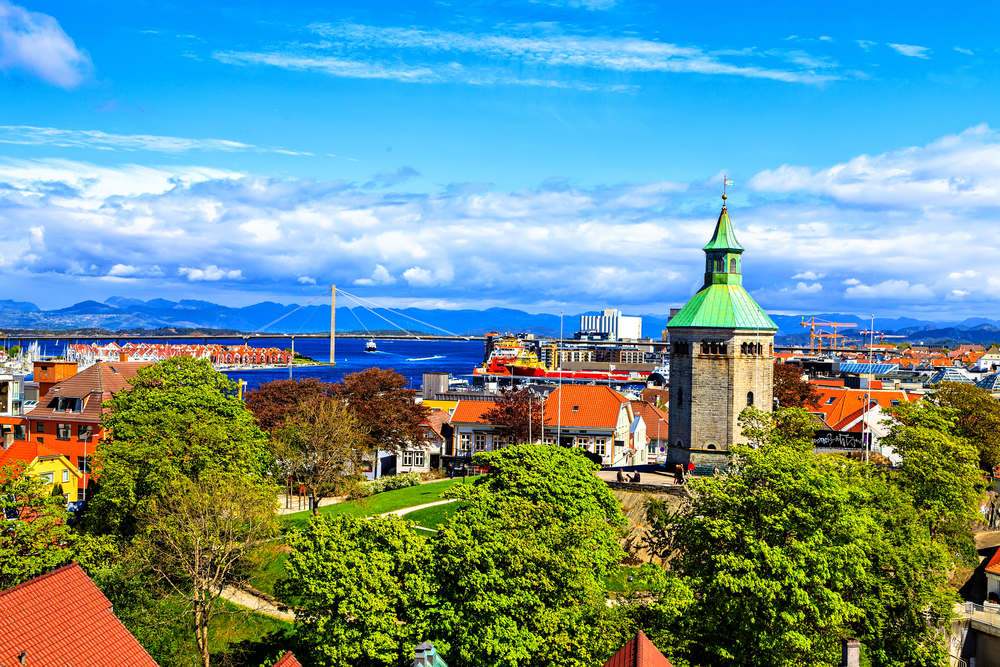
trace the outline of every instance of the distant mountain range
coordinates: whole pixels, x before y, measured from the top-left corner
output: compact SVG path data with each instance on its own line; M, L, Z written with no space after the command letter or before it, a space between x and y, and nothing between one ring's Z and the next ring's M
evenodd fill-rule
M103 302L85 301L66 308L44 311L31 302L0 300L0 329L63 331L98 328L113 331L136 329L221 329L263 333L313 333L329 331L330 305L302 306L267 302L235 308L204 301L154 299L147 301L123 297L112 297ZM531 333L538 335L559 335L560 316L543 313L535 314L515 309L495 308L477 310L373 309L337 307L337 331L387 330L395 326L428 333L481 334L492 330ZM905 318L875 318L875 330L907 337L894 342L1000 342L1000 321L979 317L956 322L938 322ZM808 328L801 326L803 316L771 315L778 327L778 342L782 344L809 343ZM858 339L857 331L870 328L870 319L839 313L815 315L817 320L858 324L854 327L842 327L839 331ZM667 320L664 314L642 314L644 335L658 340ZM579 329L579 316L599 314L595 311L564 316L563 329L567 337Z

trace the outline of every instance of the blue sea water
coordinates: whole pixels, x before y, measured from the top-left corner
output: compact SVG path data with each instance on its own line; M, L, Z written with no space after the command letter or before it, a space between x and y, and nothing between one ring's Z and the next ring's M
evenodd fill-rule
M412 388L422 387L422 375L426 372L446 372L455 377L470 376L474 367L483 361L484 343L480 341L441 341L377 340L378 351L373 353L365 352L365 340L346 339L336 341L336 366L293 367L291 375L295 378L316 378L325 382L337 382L347 374L374 367L393 369L405 377ZM289 368L224 371L231 379L247 381L247 390L252 390L262 384L289 377ZM329 341L320 339L296 339L294 351L320 362L329 362ZM287 340L270 340L262 338L248 341L254 347L290 347ZM241 340L232 344L242 344Z

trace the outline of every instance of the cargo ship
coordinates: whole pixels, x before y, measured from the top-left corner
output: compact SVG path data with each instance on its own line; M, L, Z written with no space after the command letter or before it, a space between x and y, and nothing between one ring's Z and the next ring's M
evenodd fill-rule
M594 370L581 370L575 371L546 368L535 353L525 347L522 341L515 336L509 334L502 336L493 335L492 346L485 361L472 372L476 376L517 377L532 378L547 380L559 380L621 382L643 382L650 373L635 371L612 370L608 371Z

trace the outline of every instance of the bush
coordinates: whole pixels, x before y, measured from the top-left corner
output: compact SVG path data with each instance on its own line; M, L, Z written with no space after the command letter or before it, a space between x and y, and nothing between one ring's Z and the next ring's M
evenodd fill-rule
M367 481L360 485L368 492L368 495L419 485L421 480L420 473L410 473L382 477L376 480Z

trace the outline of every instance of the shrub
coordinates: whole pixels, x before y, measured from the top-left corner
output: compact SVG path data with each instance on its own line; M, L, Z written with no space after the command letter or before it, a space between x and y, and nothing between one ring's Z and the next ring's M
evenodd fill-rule
M406 473L398 475L381 477L380 479L364 482L360 486L367 491L369 495L419 485L421 480L420 473Z

